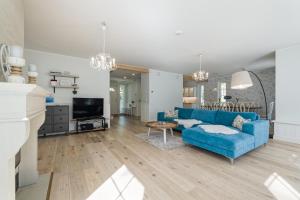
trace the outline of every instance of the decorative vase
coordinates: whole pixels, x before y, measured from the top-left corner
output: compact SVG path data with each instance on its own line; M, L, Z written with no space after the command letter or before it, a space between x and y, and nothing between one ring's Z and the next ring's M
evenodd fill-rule
M22 75L22 69L25 65L25 60L23 57L23 48L19 46L17 46L13 45L15 46L10 46L10 55L11 56L7 57L7 62L9 65L10 70L10 74L8 77L8 82L19 83L25 83L25 79Z
M31 84L36 84L37 83L37 79L38 73L36 72L28 72L28 83Z
M30 64L28 68L28 83L31 84L36 84L37 82L37 77L38 75L37 70L37 66L33 64Z

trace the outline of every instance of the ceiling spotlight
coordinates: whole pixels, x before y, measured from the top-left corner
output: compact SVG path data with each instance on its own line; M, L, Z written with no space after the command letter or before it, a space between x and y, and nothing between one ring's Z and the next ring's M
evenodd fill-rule
M132 73L132 76L135 76L135 73Z

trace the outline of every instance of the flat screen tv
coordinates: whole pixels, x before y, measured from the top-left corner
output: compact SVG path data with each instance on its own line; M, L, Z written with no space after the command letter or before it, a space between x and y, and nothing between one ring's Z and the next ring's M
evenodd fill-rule
M88 118L99 117L103 116L103 107L104 99L102 98L73 98L73 119Z

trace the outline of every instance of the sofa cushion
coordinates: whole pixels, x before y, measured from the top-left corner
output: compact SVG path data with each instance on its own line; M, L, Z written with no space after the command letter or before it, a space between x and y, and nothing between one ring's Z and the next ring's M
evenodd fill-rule
M242 131L243 125L243 124L252 120L248 119L244 119L242 116L238 115L237 115L235 119L233 121L232 126L236 128L237 128Z
M177 118L167 118L165 117L165 113L163 112L158 112L157 115L157 121L162 121L171 122L175 122L173 121Z
M175 107L175 110L178 110L178 118L181 119L191 119L191 116L194 109L190 108L183 108Z
M200 109L194 109L191 116L192 119L195 119L210 123L214 124L215 123L215 119L217 111L206 110Z
M227 135L218 133L207 133L202 129L200 127L197 127L193 128L185 129L182 134L182 137L186 139L192 140L203 143L223 149L231 151L235 151L241 149L249 148L250 145L253 149L254 147L254 136L244 133L239 131L239 133L231 135Z
M233 112L221 111L217 111L215 120L215 124L219 124L227 126L232 126L232 124L235 118L239 115L243 117L245 119L250 119L252 121L257 120L259 119L259 115L257 113L253 112Z

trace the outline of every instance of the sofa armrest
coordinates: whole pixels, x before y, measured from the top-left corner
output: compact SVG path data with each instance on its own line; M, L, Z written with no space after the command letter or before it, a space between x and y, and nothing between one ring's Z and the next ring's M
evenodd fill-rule
M157 121L165 121L165 112L158 112L157 115Z
M165 114L165 112L158 112L157 115L157 121L162 121L171 122L175 121L173 120L177 118L173 118L167 117L166 119Z
M243 124L242 132L243 130L243 132L254 136L255 140L255 147L259 146L268 142L269 136L269 121L267 120L257 120L249 122Z

